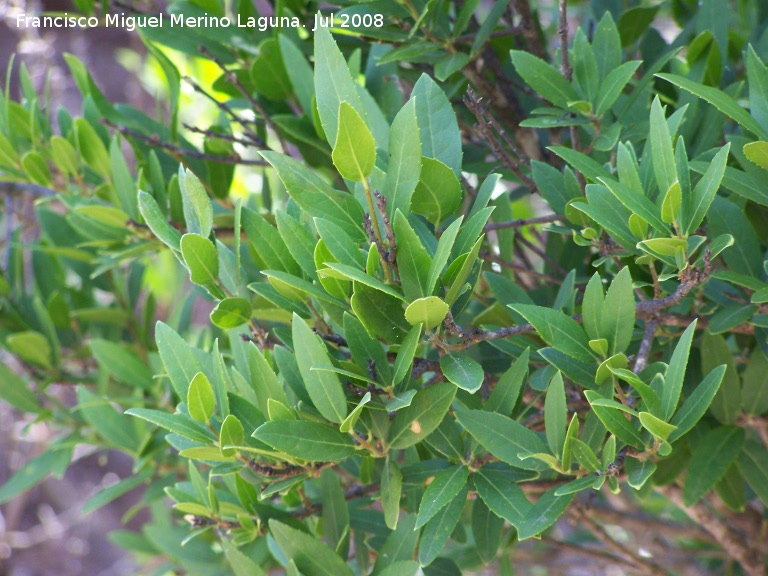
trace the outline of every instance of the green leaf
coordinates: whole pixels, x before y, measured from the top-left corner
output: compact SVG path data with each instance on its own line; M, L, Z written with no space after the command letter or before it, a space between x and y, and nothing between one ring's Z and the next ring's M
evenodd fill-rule
M137 474L123 479L118 482L107 487L88 499L83 505L80 512L84 515L88 514L108 504L134 488L144 483L151 477L152 473L151 468L146 468Z
M413 327L406 336L398 352L394 367L394 372L392 384L396 385L403 381L410 372L411 367L416 350L420 341L422 327L420 324Z
M670 423L678 427L669 437L667 441L671 443L683 436L693 428L709 407L719 388L724 375L726 371L726 365L721 365L711 371L697 387L675 414Z
M191 417L196 421L205 423L212 417L215 409L215 399L210 382L203 372L198 372L193 378L189 386L187 394L187 406Z
M320 485L321 501L323 502L322 511L323 526L327 543L335 550L344 549L348 552L349 520L349 509L337 473L329 469L324 469L320 477ZM347 552L342 552L342 557L347 557ZM343 540L348 540L345 547Z
M466 282L475 266L479 252L484 240L484 235L476 240L471 250L467 253L459 270L450 282L450 287L446 295L445 300L449 305L453 305L456 300L465 290ZM454 262L454 265L460 261L461 257ZM448 269L453 270L453 265ZM447 271L446 278L449 274Z
M341 432L336 428L327 424L301 420L275 420L264 423L253 433L253 437L291 456L314 462L339 461L346 459L355 452L355 446L350 436Z
M760 57L756 52L752 44L748 44L746 58L747 76L749 83L749 99L751 116L759 124L764 131L768 132L768 70Z
M421 153L423 157L436 160L451 169L457 180L460 175L462 163L462 145L461 136L453 107L443 91L427 74L422 74L414 86L410 98L415 101L415 115L418 123L421 143Z
M39 332L33 331L15 332L6 338L6 344L9 350L16 354L24 361L46 369L52 368L52 350L49 342L44 335Z
M462 465L456 465L445 470L436 475L434 479L427 487L422 498L415 527L417 529L424 525L455 497L466 485L469 475L468 469Z
M109 445L131 452L137 451L140 443L134 422L115 410L109 401L101 397L82 386L78 386L77 391L78 405L77 409L83 417Z
M50 169L44 157L39 152L33 151L29 151L22 156L21 160L21 164L24 170L33 182L42 186L50 186L52 181Z
M600 468L600 463L597 457L591 447L583 441L575 437L571 442L574 456L583 467L592 472L597 472Z
M424 216L436 225L454 213L462 202L462 191L460 182L449 166L439 160L426 157L423 157L421 171L418 184L413 193L410 207L412 211Z
M650 459L643 460L643 461L632 458L625 461L625 468L627 472L627 483L636 490L640 490L655 472L657 468L657 464Z
M187 233L182 236L180 244L182 255L187 266L190 272L190 278L193 283L203 286L213 285L218 281L219 267L219 263L218 256L215 245L207 239L195 233Z
M211 313L210 318L212 323L222 329L233 329L246 323L250 320L252 313L252 308L250 303L247 299L238 297L230 297L220 301Z
M702 373L706 373L723 364L727 366L719 389L710 406L711 413L723 424L734 424L739 417L742 403L740 378L736 369L733 357L728 345L723 337L719 335L713 335L707 332L703 336L701 344Z
M143 388L151 388L153 381L152 373L145 363L134 353L123 346L103 339L92 339L89 344L92 352L100 365L122 382L131 386L137 386Z
M98 134L86 119L82 118L78 118L73 121L73 126L79 152L86 164L106 180L110 180L111 166L109 155L105 146Z
M664 441L666 441L670 434L676 430L676 426L666 423L648 412L639 412L638 416L643 427L656 437Z
M599 117L609 111L633 76L642 61L628 61L615 68L610 68L601 86L595 101L595 115ZM595 54L599 59L599 53Z
M758 415L762 414L768 410L768 360L759 346L754 348L746 368L742 375L743 386L742 393L742 406L744 411L750 415ZM0 395L2 395L2 388L0 388Z
M652 23L660 6L654 6L652 7L636 7L622 12L617 26L621 39L621 43L622 47L627 47L632 45L642 36Z
M494 514L508 521L517 528L532 507L531 503L527 500L523 491L516 483L510 482L508 476L501 471L495 470L486 466L475 472L473 476L475 488L483 501Z
M222 539L221 543L225 556L234 576L267 576L261 567L242 552L238 550L236 546L226 539Z
M315 217L314 222L317 230L326 246L337 262L348 265L353 265L362 268L365 266L365 258L358 245L344 230L335 224L327 220Z
M409 212L412 195L419 181L421 166L422 151L419 127L416 115L416 99L410 99L400 110L392 123L389 135L389 160L384 190L384 194L387 199L387 211L390 219L394 218L398 210L404 214Z
M500 414L479 410L463 410L456 410L456 417L460 424L488 451L501 460L515 467L530 470L542 470L548 468L543 462L522 459L525 455L540 453L548 453L547 447L538 435L518 422Z
M182 414L170 414L156 410L139 408L133 408L126 411L125 414L135 416L175 433L200 443L212 446L214 439L208 430L188 417Z
M418 236L413 230L402 212L398 211L395 213L393 226L397 247L397 265L405 299L410 302L429 295L427 291L428 275L431 263L431 259ZM430 328L436 324L426 326Z
M682 76L661 73L655 75L679 87L708 102L725 114L734 120L743 127L763 140L768 140L768 134L734 99L718 89L698 83Z
M511 50L511 58L516 70L528 86L558 107L567 109L570 102L579 100L579 96L573 87L559 71L536 56L524 51Z
M325 28L317 29L314 39L314 48L315 62L314 79L317 109L322 125L323 130L329 143L336 142L339 123L339 112L341 103L346 101L360 114L363 110L357 88L343 55L336 45L329 30Z
M678 341L669 363L666 375L661 399L662 403L662 420L669 421L674 413L678 403L682 387L692 340L697 321L695 319L684 332Z
M408 514L399 524L396 530L390 533L383 546L379 549L373 573L378 574L382 573L389 567L402 562L410 561L414 556L419 535L419 531L415 529L416 516L413 514ZM397 576L397 572L393 574L391 572L389 576Z
M204 238L209 237L213 224L213 212L211 202L205 189L200 181L194 173L180 165L178 180L182 197L184 216L188 229L191 233L198 234Z
M264 262L266 268L278 270L295 275L300 275L300 268L277 229L259 214L247 208L241 208L242 226L251 245L258 254L259 258Z
M737 465L739 471L750 487L760 499L764 505L768 505L768 450L758 441L748 438L745 442L741 453L738 457Z
M355 109L347 101L342 101L339 106L338 117L338 129L332 155L333 163L344 178L357 182L365 181L373 170L376 157L376 146L372 133Z
M590 279L585 289L582 304L582 324L587 334L590 339L599 339L603 333L601 327L602 323L601 319L604 308L604 295L600 275L596 272Z
M609 355L611 356L626 351L631 341L635 320L635 301L629 267L624 267L614 278L607 292L602 309L605 313L600 316L600 336L609 340L610 344Z
M638 430L625 418L622 412L630 412L630 410L622 405L604 398L599 393L589 390L584 393L591 405L593 411L608 431L615 435L620 441L635 447L640 448L644 446L644 441Z
M54 446L42 454L31 459L0 487L0 505L12 500L17 496L42 481L51 473L61 473L69 465L72 455L72 448L65 446Z
M350 350L353 360L357 363L360 368L367 370L369 366L369 362L373 362L374 367L382 382L389 382L391 379L391 369L385 352L380 342L369 335L360 321L355 317L345 312L343 323L344 333L347 339Z
M449 352L440 358L440 367L444 375L448 380L469 393L473 393L480 389L484 379L484 371L480 364L465 353L455 353Z
M760 141L745 144L743 147L743 152L747 159L758 166L768 171L768 142Z
M425 329L432 329L439 325L447 315L449 311L449 306L441 299L435 296L431 296L424 298L419 298L415 300L406 308L405 313L406 320L413 326L423 324Z
M545 342L560 351L577 359L585 361L594 361L594 355L589 347L588 340L581 326L574 320L561 311L538 306L522 304L512 304L508 306L523 316L536 330Z
M526 348L524 352L520 355L510 367L499 379L483 406L484 410L500 413L505 416L510 415L518 400L528 373L528 366L530 349Z
M758 311L758 307L754 305L733 305L731 306L725 306L720 309L709 319L708 330L708 334L721 334L730 330L736 326L746 322Z
M730 142L722 147L710 162L706 171L695 187L691 196L684 199L681 221L681 233L686 234L691 234L700 226L708 212L723 179L730 148Z
M649 136L651 147L651 154L655 176L659 190L663 192L669 190L678 180L672 140L666 118L659 99L657 95L652 102L650 114L650 132Z
M402 474L397 464L394 460L387 459L381 475L381 493L382 507L384 514L385 522L388 528L395 530L398 524L400 509L400 502L402 490Z
M245 440L244 427L238 418L229 413L222 423L220 430L220 442L221 452L223 456L233 456L237 451L232 448L223 448L226 446L242 446Z
M313 366L329 366L331 362L324 344L320 339L310 328L302 318L294 314L292 322L292 334L295 350L300 350L301 354L296 354L297 363L308 393L313 403L323 417L331 421L339 424L343 421L347 414L346 400L341 382L335 373L323 371L311 371Z
M661 219L659 210L648 197L639 192L633 190L614 180L603 178L599 178L600 182L606 187L616 199L632 213L641 217L657 230L666 234L670 227Z
M577 151L561 146L551 146L547 148L567 162L586 177L595 182L601 179L613 179L612 175L606 168L590 157Z
M259 151L260 155L274 167L290 196L308 216L327 219L343 229L356 241L361 241L366 237L362 226L363 218L363 210L359 202L351 195L337 191L325 182L319 175L297 160L285 155L269 151ZM283 239L288 244L288 237L281 232ZM292 255L301 263L294 251ZM305 246L305 249L311 252L311 248ZM281 222L278 218L278 229Z
M562 374L558 371L550 382L546 393L544 413L546 437L551 453L562 459L567 422L567 406L563 379Z
M328 269L321 270L320 272L332 277L350 280L364 284L376 290L401 300L406 301L398 291L374 277L367 274L361 270L348 265L327 262Z
M180 251L181 234L173 227L168 222L166 218L163 214L154 198L147 192L141 190L138 194L138 207L141 214L153 234L165 244L176 251Z
M722 426L709 431L702 437L695 447L685 480L683 492L683 501L686 506L690 506L697 502L708 492L712 489L739 455L745 440L745 432L743 428L735 426Z
M37 397L24 380L14 372L4 363L0 363L0 398L18 410L24 412L38 413L43 409Z
M345 419L340 426L340 431L346 433L353 429L359 418L365 405L371 400L370 392L366 392L358 404L349 414Z
M120 206L128 215L131 219L136 220L138 215L137 193L135 184L130 172L126 161L121 150L119 138L114 138L110 146L110 155L112 182L118 198Z
M283 61L280 43L277 38L269 38L258 45L258 56L254 59L250 69L250 77L256 92L262 94L271 100L282 101L292 94L291 83Z
M371 336L381 338L389 342L400 342L408 331L410 327L404 317L401 299L393 297L360 283L356 282L351 300L351 307L357 317Z
M388 437L388 443L391 449L402 449L416 444L433 432L439 425L449 408L456 394L457 387L451 383L440 383L422 389L417 392L409 406L398 411L390 426Z
M469 486L465 484L446 506L442 507L426 524L421 535L418 556L419 563L423 566L430 565L443 550L449 538L459 521L466 503Z
M681 207L682 201L682 190L680 184L676 181L667 191L664 197L661 208L661 217L664 222L672 224L677 222Z
M518 539L521 541L538 535L554 524L557 520L565 511L573 498L573 494L562 496L555 495L557 488L553 488L540 496L538 500L527 513L518 527Z
M286 556L293 561L298 569L306 576L353 576L353 572L342 559L322 542L314 537L280 522L272 518L269 522L270 532Z

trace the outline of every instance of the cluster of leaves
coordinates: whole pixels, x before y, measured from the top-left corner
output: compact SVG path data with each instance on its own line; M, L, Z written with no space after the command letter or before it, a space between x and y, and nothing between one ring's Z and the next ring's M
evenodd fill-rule
M135 459L135 474L93 496L85 509L97 509L141 484L154 519L140 533L116 532L113 540L142 555L162 555L194 574L260 574L279 564L290 574L456 574L493 560L552 526L582 491L629 491L640 501L677 487L688 509L715 492L733 514L768 498L768 370L767 193L763 185L768 167L768 15L761 2L738 1L744 23L729 25L727 1L671 3L682 32L670 46L651 25L659 9L594 0L568 51L550 58L528 2L498 0L481 19L477 2L383 2L343 5L335 16L384 14L384 26L350 30L336 42L325 27L309 38L299 30L143 29L141 34L168 79L170 99L168 123L106 100L79 60L66 59L84 99L82 118L59 110L54 135L49 112L22 66L20 103L5 93L0 104L0 166L7 188L8 263L0 280L0 342L15 358L14 369L0 363L0 398L62 432L56 441L0 488L1 503L67 467L78 443L124 451ZM212 88L228 96L200 154L177 128L181 76L163 46L196 55L200 44L223 73ZM155 295L145 287L158 251L185 269L194 288L159 323ZM230 197L235 162L259 173L263 187L245 200ZM15 202L31 195L40 232L35 242L13 219ZM193 16L224 13L224 3L176 1L168 10ZM311 23L316 4L292 0L275 8ZM525 192L538 192L554 214L532 219ZM209 324L192 323L192 306L198 298L212 303ZM712 533L729 554L750 571L748 552ZM119 135L111 136L104 124L123 134L138 164L133 177ZM234 10L245 19L256 14L251 2L239 2ZM77 401L62 400L59 384L75 385ZM459 100L469 82L485 103L471 91L464 106ZM256 112L258 123L243 120L244 109Z

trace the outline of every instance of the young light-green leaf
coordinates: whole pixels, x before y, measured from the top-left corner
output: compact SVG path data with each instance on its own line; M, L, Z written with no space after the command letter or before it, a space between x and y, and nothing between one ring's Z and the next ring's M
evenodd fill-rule
M365 122L354 108L347 101L342 101L339 106L338 117L338 129L332 155L333 163L344 178L357 182L365 181L372 171L374 167L376 156L376 147L373 135Z
M190 416L196 421L205 423L212 417L215 409L215 399L212 387L208 379L203 372L198 372L193 378L190 383L187 394L187 406Z
M215 284L218 278L219 270L219 263L218 256L215 245L204 237L194 233L189 233L182 236L180 244L182 255L190 273L190 278L193 283L203 286L207 286Z
M567 406L563 379L562 374L558 371L550 382L546 393L544 414L546 438L552 454L556 455L558 458L562 458L567 422Z

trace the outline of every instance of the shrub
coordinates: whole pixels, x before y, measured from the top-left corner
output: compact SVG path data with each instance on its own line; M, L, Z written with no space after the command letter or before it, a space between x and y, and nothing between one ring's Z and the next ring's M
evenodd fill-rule
M56 431L56 439L0 488L5 503L50 474L62 474L81 443L124 452L134 459L134 474L89 499L88 512L141 485L152 516L140 533L116 532L113 540L144 557L162 555L187 573L254 575L282 565L287 574L456 574L501 559L501 573L514 565L519 542L545 534L542 546L561 547L597 538L603 547L589 552L638 574L679 573L658 546L648 554L606 530L607 523L633 530L626 509L662 531L660 516L670 501L702 528L695 539L664 536L693 569L764 574L763 520L768 496L768 341L766 264L768 137L767 13L764 2L673 1L670 9L613 1L560 7L552 25L543 25L552 10L525 2L380 2L337 5L333 29L313 28L316 2L277 3L277 12L307 27L237 28L233 22L259 16L251 4L171 2L172 14L230 16L233 26L143 28L149 57L168 85L165 117L151 118L134 107L107 102L81 61L66 58L84 100L82 117L51 111L22 67L20 101L3 96L0 118L0 167L4 178L8 260L0 280L2 341L8 363L0 368L0 398ZM218 104L214 120L197 111L193 128L181 123L191 105L178 68L199 54L219 76L185 81ZM32 199L37 233L22 228L18 206ZM164 286L181 266L191 283L170 294ZM682 29L670 44L654 26L671 19ZM570 532L549 530L563 514L583 524ZM695 565L701 546L720 551ZM209 303L209 321L199 321L200 302ZM76 398L61 394L63 385L74 386Z

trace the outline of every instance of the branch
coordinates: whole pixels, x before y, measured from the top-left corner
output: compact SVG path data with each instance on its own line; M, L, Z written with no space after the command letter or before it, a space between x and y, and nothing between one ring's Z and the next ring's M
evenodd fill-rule
M227 79L246 99L250 104L259 114L273 131L279 140L284 154L289 152L287 144L277 126L261 105L252 96L239 81L236 74L227 69L225 65L204 46L199 46L198 49L201 53L216 64L222 71Z
M551 223L565 220L565 217L555 214L550 214L541 216L523 219L487 224L482 231L486 232L492 230L523 227L530 225Z
M709 278L712 268L709 256L705 255L703 270L690 267L680 273L681 283L671 295L663 298L639 302L635 303L636 317L651 319L656 318L660 324L669 325L676 325L680 317L676 315L658 314L660 310L674 305L681 301L693 288L703 283ZM453 332L467 340L460 346L467 347L480 342L497 339L501 339L536 332L531 324L522 324L515 326L502 328L490 331L476 330L468 331L456 326ZM701 318L696 329L703 329L706 324L706 318ZM576 322L581 322L582 318L581 314L571 316ZM684 317L690 320L685 326L699 317ZM447 323L445 327L450 329Z
M520 162L514 158L501 144L492 131L492 124L486 117L486 113L481 103L481 99L477 97L473 89L468 87L464 102L467 107L475 116L478 122L477 126L484 140L489 144L496 155L518 179L522 184L532 190L538 190L534 181L523 173L520 166Z
M760 556L760 534L753 534L743 535L737 532L722 519L717 517L706 505L700 502L691 506L685 506L683 499L682 489L675 485L664 487L656 487L656 490L665 496L686 514L692 520L710 533L724 550L741 565L745 573L749 576L766 576L765 566ZM749 546L748 542L756 542L756 547Z
M148 136L140 132L112 122L106 119L102 119L102 123L124 135L136 138L145 142L151 146L161 148L172 154L190 157L202 160L213 161L226 164L245 165L268 166L268 162L261 160L253 160L243 159L239 154L235 153L229 156L224 156L202 153L196 150L187 149L171 143L161 140L159 136L155 134Z

